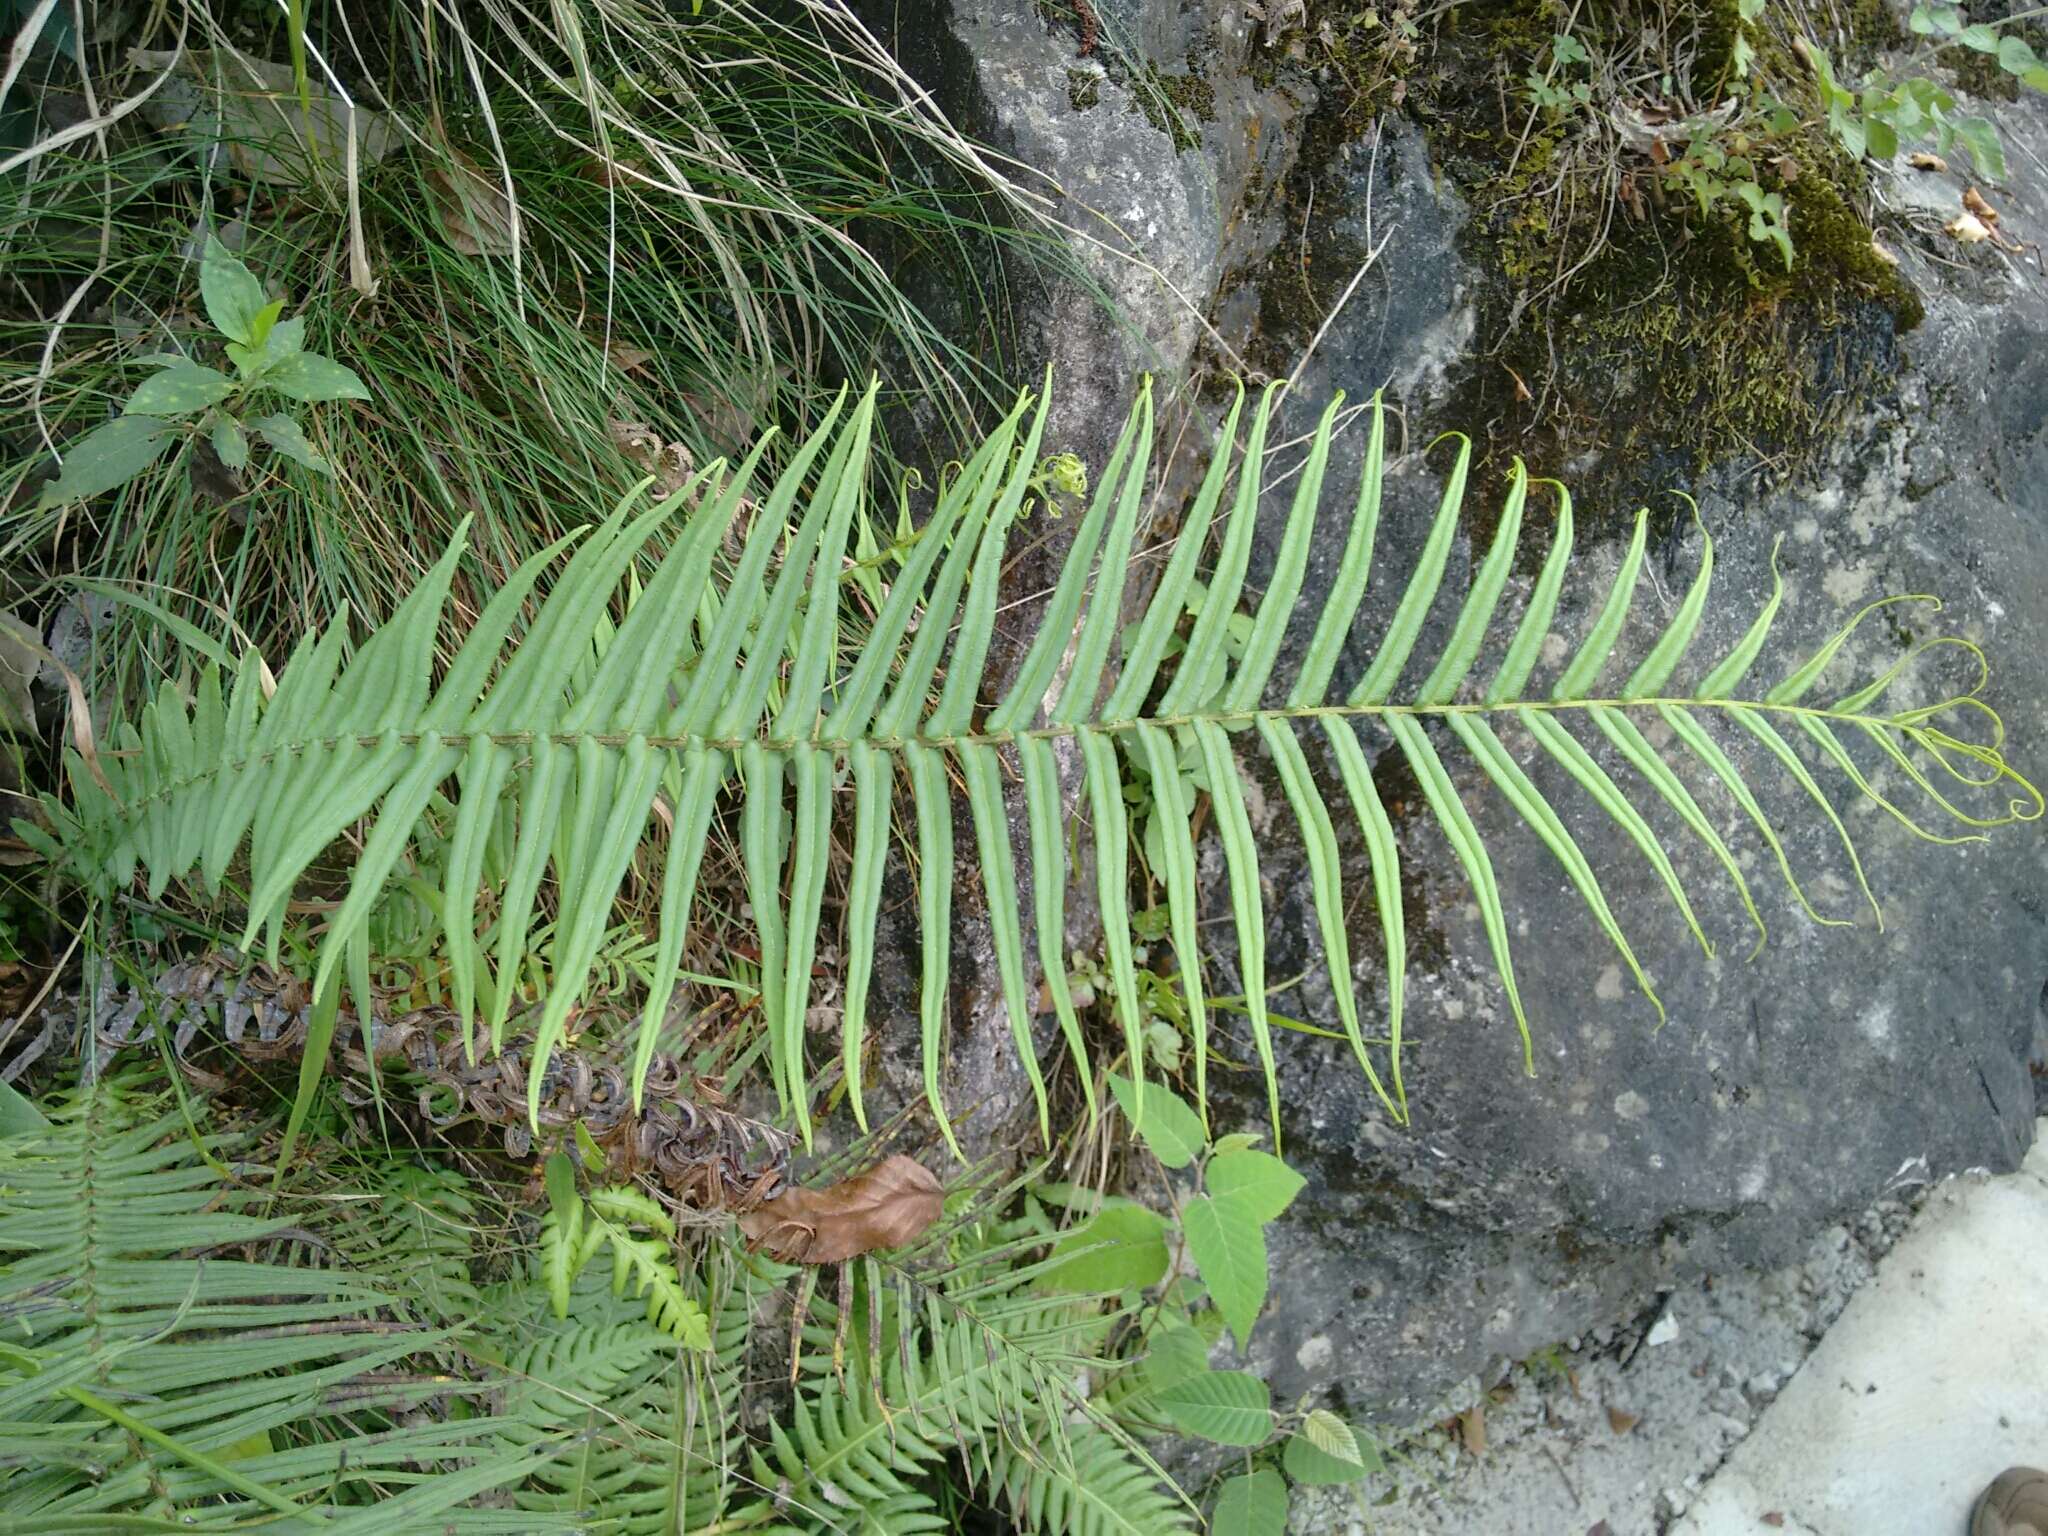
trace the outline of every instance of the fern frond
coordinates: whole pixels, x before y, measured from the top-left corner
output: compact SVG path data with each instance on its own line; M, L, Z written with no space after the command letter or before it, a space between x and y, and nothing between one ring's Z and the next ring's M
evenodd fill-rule
M1123 591L1154 452L1149 391L1141 393L1010 686L985 709L1001 556L1038 456L1045 404L1024 399L943 491L840 672L849 633L839 582L866 487L874 393L838 405L764 492L754 486L762 449L648 509L629 502L583 535L527 623L519 620L561 545L530 561L490 600L434 686L430 654L457 555L454 549L351 660L339 621L300 646L266 699L260 665L204 670L189 699L166 683L105 764L111 793L74 763L71 805L49 807L79 868L117 885L146 868L152 895L179 878L217 892L239 850L248 850L247 940L280 944L287 900L312 861L348 827L369 824L346 897L320 937L316 997L368 972L363 933L430 808L445 834L439 907L465 1039L479 1012L498 1042L518 990L545 884L553 891L553 970L531 1063L528 1110L589 975L618 891L655 815L669 823L651 986L636 1043L636 1101L674 983L712 817L734 803L748 897L759 932L765 1052L781 1101L807 1129L812 1080L805 1025L834 826L851 816L843 1043L848 1093L858 1119L876 923L897 783L906 782L924 942L920 1018L927 1088L941 1131L953 1137L938 1091L947 1003L956 794L969 809L1006 1010L1045 1131L1046 1088L1028 1028L1034 999L1010 836L1013 778L1028 834L1037 956L1066 1049L1087 1062L1060 950L1068 869L1055 747L1066 743L1081 769L1116 1007L1140 1112L1144 1055L1130 927L1125 786L1142 771L1157 786L1169 929L1189 1003L1197 1097L1205 1096L1209 1048L1190 817L1175 765L1199 761L1224 859L1246 1015L1278 1131L1278 1093L1267 1003L1260 849L1243 786L1252 747L1271 756L1302 839L1344 1036L1392 1115L1406 1117L1401 1061L1405 957L1399 853L1370 752L1405 765L1471 885L1525 1056L1534 1059L1514 970L1506 899L1468 800L1471 765L1543 842L1646 995L1651 988L1587 851L1499 730L1513 724L1611 820L1704 946L1691 891L1645 812L1664 806L1705 846L1762 928L1738 859L1687 784L1721 784L1775 856L1794 897L1815 914L1772 819L1724 738L1753 743L1861 861L1816 770L1940 841L1876 790L1849 750L1875 751L1961 836L2041 814L2041 795L2006 761L2001 728L1976 685L1927 707L1888 706L1905 661L1822 701L1816 691L1869 609L1776 684L1756 683L1784 595L1780 586L1736 648L1715 664L1691 656L1709 598L1713 551L1649 652L1614 682L1646 545L1644 519L1577 651L1546 687L1536 676L1573 553L1569 497L1538 580L1512 628L1507 595L1532 482L1517 464L1494 536L1436 656L1417 654L1461 528L1471 449L1460 439L1438 510L1376 650L1348 687L1336 678L1371 572L1386 454L1378 404L1338 574L1292 682L1276 673L1317 525L1337 411L1325 413L1302 465L1269 586L1247 613L1242 598L1278 391L1264 393L1240 446L1243 396L1232 406L1153 597L1126 632ZM1387 978L1388 1045L1369 1048L1353 983L1338 835L1348 821L1364 838ZM628 570L652 551L654 572L596 653ZM491 956L474 933L480 883L498 894ZM736 560L720 555L740 508L759 498ZM1302 731L1336 768L1336 785L1318 786ZM1491 644L1505 647L1491 680L1473 674Z
M1169 1536L1198 1529L1185 1503L1166 1495L1155 1476L1131 1458L1108 1434L1092 1427L1071 1432L1068 1457L1057 1460L1004 1440L994 1451L994 1480L1022 1530L1072 1536Z
M244 1149L243 1139L192 1131L180 1111L131 1075L90 1082L51 1109L48 1132L0 1139L0 1314L8 1320L8 1343L0 1349L0 1528L110 1530L139 1515L173 1523L203 1508L212 1522L277 1521L325 1530L499 1532L522 1528L471 1501L531 1474L533 1456L493 1453L488 1420L400 1422L392 1409L422 1396L408 1362L447 1343L447 1331L399 1322L398 1269L318 1270L250 1257L321 1222L319 1212L287 1205L267 1212L246 1185L224 1181L215 1168ZM462 1388L426 1367L435 1392Z

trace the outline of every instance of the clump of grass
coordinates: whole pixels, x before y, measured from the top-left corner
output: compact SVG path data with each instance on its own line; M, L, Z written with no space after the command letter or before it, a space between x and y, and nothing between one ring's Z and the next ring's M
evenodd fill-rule
M911 267L954 271L1000 314L1006 251L1029 241L1034 209L989 160L936 117L842 5L775 14L740 4L700 16L620 0L555 9L551 27L508 5L402 7L312 20L307 90L346 90L391 147L355 166L322 156L309 177L252 181L239 172L262 147L150 130L143 115L31 158L0 206L0 399L14 428L0 439L1 558L18 597L46 616L72 577L120 583L231 645L282 656L314 617L345 603L367 621L384 618L463 517L473 518L471 578L490 584L559 534L602 513L648 469L644 444L699 466L777 425L802 431L822 395L881 368L920 409L920 435L965 436L998 386L994 370L942 336L907 297L898 275ZM309 324L309 339L359 372L373 400L320 411L310 427L334 477L260 462L237 479L198 448L93 507L34 508L34 488L63 443L119 407L140 354L202 344L193 246L217 228ZM285 12L221 5L191 10L189 45L214 60L291 58ZM163 628L117 610L101 650L102 688L129 689L171 663ZM141 91L150 71L122 63L128 47L171 43L163 18L130 36L88 36L83 73L103 103ZM996 325L984 349L1000 358L1007 338Z

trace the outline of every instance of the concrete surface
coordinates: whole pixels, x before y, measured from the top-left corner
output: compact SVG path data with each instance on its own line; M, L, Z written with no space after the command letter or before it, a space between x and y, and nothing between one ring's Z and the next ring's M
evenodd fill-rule
M2048 1118L2022 1171L1997 1178L1977 1173L1933 1183L1912 1164L1898 1170L1891 1191L1859 1216L1819 1233L1796 1263L1772 1270L1728 1270L1669 1287L1637 1315L1537 1353L1498 1375L1466 1381L1408 1434L1387 1436L1388 1475L1349 1488L1293 1489L1290 1529L1304 1536L1955 1536L1978 1490L2009 1463L2048 1464L2048 1290L2039 1281L2048 1259Z
M1961 1181L1939 1191L1750 1434L1713 1477L1671 1536L1743 1536L1775 1528L1794 1536L1943 1536L1964 1531L1968 1510L1979 1490L2009 1464L2048 1464L2048 1187L2048 1144L2038 1140L2021 1173L2003 1179Z

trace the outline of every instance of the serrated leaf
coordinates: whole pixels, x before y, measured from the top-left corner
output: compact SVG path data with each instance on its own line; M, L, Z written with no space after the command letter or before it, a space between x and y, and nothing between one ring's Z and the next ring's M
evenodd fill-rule
M1268 1263L1262 1224L1245 1205L1205 1196L1189 1201L1182 1209L1182 1227L1190 1253L1217 1308L1241 1346L1245 1344L1267 1297Z
M265 368L260 377L260 387L271 389L306 404L346 399L369 400L369 392L352 370L318 353L300 351L285 357Z
M250 454L250 444L238 421L228 416L220 416L213 424L210 435L212 446L226 468L239 471L248 465Z
M1287 1475L1297 1483L1312 1486L1332 1486L1348 1483L1383 1470L1383 1462L1376 1444L1367 1436L1359 1435L1348 1425L1326 1410L1318 1410L1309 1416L1312 1424L1319 1417L1331 1421L1350 1438L1355 1459L1336 1455L1318 1445L1309 1433L1309 1424L1287 1440L1282 1453L1282 1463Z
M1364 1464L1356 1439L1349 1425L1329 1410L1319 1408L1309 1413L1300 1432L1320 1451L1338 1461L1363 1468Z
M1213 1198L1240 1204L1258 1223L1270 1222L1282 1214L1304 1186L1306 1180L1276 1155L1246 1148L1222 1152L1212 1159L1206 1170L1206 1187Z
M123 485L156 462L175 440L171 424L161 419L138 415L125 415L95 429L65 448L62 468L57 478L44 487L41 500L45 507L98 495Z
M125 414L162 417L173 417L191 414L217 403L233 391L233 382L224 374L190 361L181 361L165 367L141 383L131 396L124 409Z
M1225 1445L1247 1447L1262 1444L1272 1430L1271 1395L1265 1382L1246 1371L1204 1371L1178 1381L1154 1396L1154 1401L1176 1427L1185 1433Z
M1208 1345L1194 1328L1186 1324L1174 1323L1157 1328L1148 1341L1143 1367L1146 1384L1154 1394L1208 1369Z
M1177 1170L1189 1166L1207 1142L1201 1122L1193 1109L1163 1085L1147 1087L1142 1101L1143 1122L1136 1127L1145 1144L1165 1167ZM1137 1123L1134 1088L1130 1080L1114 1073L1110 1078L1110 1087L1126 1117Z
M215 237L209 236L202 259L200 277L202 299L210 320L222 335L243 345L257 345L257 320L269 303L259 279Z
M287 416L275 414L253 420L250 424L274 450L318 473L329 474L331 467L327 460L314 449L297 423Z
M1043 1283L1055 1289L1077 1292L1116 1292L1153 1285L1164 1277L1168 1263L1165 1220L1154 1212L1130 1201L1109 1203L1085 1224L1057 1242L1050 1257L1058 1262L1043 1274Z
M1263 1469L1248 1475L1236 1477L1224 1484L1212 1513L1209 1528L1214 1536L1284 1536L1288 1511L1287 1491L1281 1475L1270 1469Z

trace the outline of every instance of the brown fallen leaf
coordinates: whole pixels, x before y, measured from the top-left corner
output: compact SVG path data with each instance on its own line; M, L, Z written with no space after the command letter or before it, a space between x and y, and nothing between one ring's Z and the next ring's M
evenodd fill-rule
M1640 1416L1609 1405L1606 1411L1611 1430L1615 1435L1625 1435L1640 1422Z
M211 50L128 50L128 61L136 69L167 77L148 99L136 98L142 117L160 130L190 134L195 142L224 146L234 168L253 179L293 188L322 185L329 178L351 177L351 131L354 165L368 166L383 158L395 145L396 131L387 117L330 95L313 75L302 104L291 64L260 59L229 46Z
M1965 209L1970 213L1975 215L1988 226L1997 227L2000 217L1998 213L1979 192L1974 186L1965 190L1962 201Z
M1966 244L1979 243L1991 238L1991 230L1973 214L1965 212L1944 227L1946 232L1959 241Z
M448 163L427 166L426 178L442 231L450 246L465 256L502 255L511 253L515 244L512 206L502 182L487 176L469 156L450 143L442 147Z
M1483 1404L1479 1404L1459 1415L1458 1420L1462 1442L1467 1452L1475 1458L1483 1457L1487 1448L1486 1428Z
M1760 1520L1763 1525L1773 1528L1784 1528L1786 1516L1781 1511L1771 1511L1760 1516Z
M607 346L607 353L612 363L622 371L630 374L645 368L656 357L653 352L614 341Z
M656 478L654 491L657 498L669 496L684 486L695 472L694 458L683 443L664 443L660 434L647 424L610 420L607 425L612 442L628 460Z
M908 1156L892 1155L871 1169L821 1189L791 1187L738 1218L750 1246L785 1262L819 1265L835 1263L880 1249L902 1247L920 1237L943 1213L944 1189L935 1175Z
M1927 151L1916 151L1907 156L1907 164L1917 170L1936 172L1945 172L1948 168L1947 162L1940 156Z

